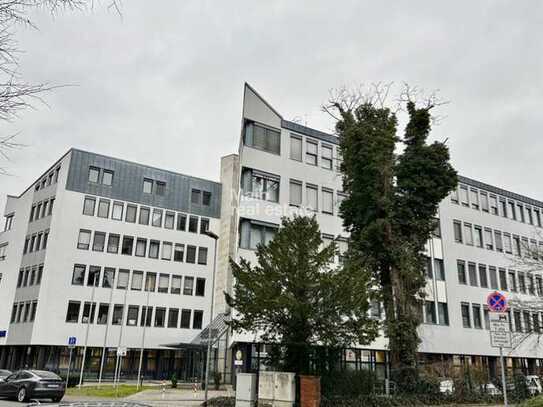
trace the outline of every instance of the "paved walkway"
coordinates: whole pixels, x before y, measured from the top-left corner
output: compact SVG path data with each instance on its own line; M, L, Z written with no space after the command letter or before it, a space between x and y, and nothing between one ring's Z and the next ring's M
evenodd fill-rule
M166 389L164 393L160 388L156 390L152 389L153 390L146 390L132 395L125 398L125 400L130 400L139 402L153 406L177 406L181 407L190 406L199 406L204 400L204 391L200 391L194 392L190 389ZM209 398L224 396L232 396L235 394L230 390L209 390L208 395Z

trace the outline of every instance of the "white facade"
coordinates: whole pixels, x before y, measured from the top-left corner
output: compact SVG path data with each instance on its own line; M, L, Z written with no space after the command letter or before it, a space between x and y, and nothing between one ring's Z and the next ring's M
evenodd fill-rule
M70 150L55 166L19 197L9 197L4 215L13 219L9 229L0 234L0 245L7 248L5 257L0 263L0 294L3 304L0 314L0 330L7 332L0 340L0 347L14 349L15 345L66 347L69 337L76 337L78 346L139 349L171 349L170 345L190 344L209 323L214 247L214 240L203 232L207 230L218 232L219 220L220 184L76 150ZM144 192L144 179L150 182L150 193ZM148 319L145 323L144 309L149 309ZM7 351L3 355L4 361L11 357ZM55 199L53 209L49 211L51 199ZM93 277L97 270L100 276L95 281ZM44 233L49 237L44 245ZM54 174L50 183L48 173Z
M543 203L465 178L460 176L459 203L455 203L448 197L439 205L440 233L428 241L425 254L429 256L424 321L420 329L422 340L420 352L428 355L471 356L497 356L498 349L491 347L487 323L486 298L491 291L500 290L510 298L537 301L542 300L541 271L526 272L526 294L511 291L511 287L502 287L499 283L499 269L514 270L518 286L520 257L507 253L508 249L496 250L496 231L501 232L504 247L507 234L533 239L543 245L542 237L537 237L543 230ZM287 121L247 84L244 91L242 128L238 158L230 157L227 163L231 169L234 160L239 172L223 171L222 183L231 182L227 177L237 177L239 188L237 195L238 208L223 214L222 224L236 228L235 233L229 233L237 239L232 257L255 261L254 248L259 240L264 242L272 236L272 229L280 224L281 216L297 213L316 214L324 239L347 237L338 214L338 205L342 197L342 181L337 166L340 159L336 137ZM513 322L513 338L514 348L506 351L507 356L526 359L522 364L540 364L543 350L538 334L530 331L533 327L543 327L541 309L537 312L529 310L531 327L524 323L519 332ZM494 215L490 200L494 195L499 203L502 198L515 202L516 220L502 216L501 209ZM471 225L474 244L459 243L454 240L453 220L462 221L462 233L469 234L467 225ZM218 281L229 291L232 287L232 280L228 267L219 267ZM259 337L252 334L232 334L231 344L257 342ZM362 348L382 351L387 349L387 340L381 336L373 343ZM466 283L458 279L458 262L465 261ZM475 243L475 226L482 228L482 248ZM492 249L488 248L485 232L489 227L492 231ZM466 318L462 318L462 305L469 305L469 328ZM462 204L462 192L466 186L469 190L467 207ZM245 177L251 169L254 176L252 192ZM476 268L477 281L470 282L469 271L473 269L472 262ZM495 267L499 285L492 283L490 277ZM265 228L258 238L254 238L252 231L258 234L259 228ZM344 251L347 244L339 240L339 249ZM522 218L519 211L520 205L524 208ZM485 194L488 200L482 207ZM533 277L533 288L528 287Z

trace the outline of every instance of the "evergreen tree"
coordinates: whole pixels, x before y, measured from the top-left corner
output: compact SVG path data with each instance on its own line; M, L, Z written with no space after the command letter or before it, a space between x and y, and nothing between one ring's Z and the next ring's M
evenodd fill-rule
M231 260L234 282L234 296L226 295L227 303L236 310L231 325L235 331L257 331L264 342L279 344L284 350L282 368L297 373L309 373L309 354L312 346L319 345L336 348L369 343L377 334L377 323L368 317L368 294L370 279L360 278L359 265L353 266L348 257L344 267L333 266L333 260L337 250L335 242L324 247L318 223L315 218L296 216L282 219L282 225L272 240L266 245L259 245L256 251L257 263L253 265L243 258L237 263Z
M365 266L360 268L360 278L366 282L368 270L379 289L379 298L383 301L386 317L384 327L388 341L393 371L402 375L400 383L409 387L415 378L416 353L420 342L417 330L420 320L421 302L425 280L423 269L423 248L435 226L438 205L457 184L457 174L450 164L448 148L441 142L428 143L427 139L431 129L431 105L419 109L413 101L407 101L406 105L409 118L403 138L397 137L397 117L389 108L366 102L345 108L345 104L336 103L332 106L340 113L336 127L339 137L342 157L343 189L349 195L341 204L340 211L346 228L350 233L349 253ZM397 154L400 145L404 150Z

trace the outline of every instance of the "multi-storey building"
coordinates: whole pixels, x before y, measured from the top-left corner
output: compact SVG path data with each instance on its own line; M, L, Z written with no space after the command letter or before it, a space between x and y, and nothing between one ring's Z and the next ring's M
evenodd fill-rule
M543 367L543 349L539 335L543 335L542 306L532 306L539 301L543 306L542 270L524 267L526 257L534 253L529 247L543 247L543 203L461 176L459 188L439 205L439 226L426 246L427 263L425 270L427 280L426 295L422 310L424 322L420 328L422 342L420 349L422 362L448 361L452 364L472 363L487 367L493 375L496 371L498 349L491 346L489 336L489 316L485 299L491 291L500 290L517 304L510 310L514 347L506 352L508 366L522 368L531 372ZM238 155L225 157L222 162L221 180L224 194L221 221L221 232L229 237L221 252L221 257L244 258L254 261L256 244L268 242L279 225L281 216L297 213L316 215L325 242L337 239L340 253L346 249L348 235L344 232L337 208L344 197L341 175L338 170L340 159L337 137L286 120L250 86L246 85L244 91L242 126ZM384 373L387 341L381 336L374 343L345 352L343 363L356 367L369 366ZM257 350L258 335L234 333L229 339L230 348L242 350L245 366L255 366L255 358L267 356L261 345ZM219 261L216 300L224 311L228 311L220 294L223 290L231 292L232 279L225 261ZM383 317L380 304L372 304L372 314L376 317ZM226 198L230 204L229 208L224 207Z
M339 204L344 196L339 168L340 157L337 137L284 119L252 87L245 85L239 152L222 158L220 184L78 150L71 150L19 197L7 197L5 230L0 236L0 297L5 305L0 310L0 367L36 366L62 370L68 366L67 337L77 336L76 367L87 345L88 374L96 376L105 353L105 375L112 376L117 346L129 348L123 363L124 376L135 376L142 348L144 374L161 378L175 372L181 380L201 375L204 350L201 346L210 317L213 240L202 232L208 228L219 236L212 333L222 333L229 311L224 299L224 291L231 293L233 284L228 258L255 260L254 248L271 240L283 217L297 213L317 216L324 242L338 241L338 266L349 241L339 216ZM524 267L536 247L543 247L543 203L523 196L460 176L460 185L438 208L439 226L426 246L426 295L422 310L420 360L482 365L495 375L498 350L490 345L488 311L485 306L487 294L499 289L515 302L510 311L514 348L506 350L508 367L533 372L543 368L543 349L538 336L543 334L542 308L532 304L543 303L543 273L535 267ZM266 358L266 344L261 344L258 333L225 333L217 343L216 368L224 372L227 380L234 369L233 354L242 354L241 370L255 368L258 358ZM352 368L372 368L384 375L387 358L387 340L381 336L371 344L354 346L344 352L342 363ZM384 316L379 303L370 308L375 319Z
M25 365L64 371L67 367L69 355L67 347L69 337L76 337L77 345L73 366L79 366L82 353L87 354L86 373L96 377L100 369L104 348L104 373L111 377L116 361L116 347L128 348L128 354L123 359L121 371L124 377L136 375L139 365L140 349L144 349L142 364L144 375L157 377L175 370L184 378L200 375L202 363L199 352L188 345L209 322L214 242L204 231L218 231L222 188L218 183L78 150L72 149L19 196L8 196L5 229L0 236L2 255L0 263L2 307L0 313L0 365L6 368L17 368ZM188 344L176 349L173 344Z

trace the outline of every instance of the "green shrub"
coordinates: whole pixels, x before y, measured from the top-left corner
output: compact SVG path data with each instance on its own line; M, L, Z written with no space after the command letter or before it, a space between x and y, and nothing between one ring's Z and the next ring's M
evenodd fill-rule
M543 407L543 396L538 396L524 402L520 407Z
M362 370L356 371L346 370L344 371L337 371L327 372L321 376L321 394L326 397L341 396L347 398L353 398L362 395L367 395L376 392L377 381L375 373L369 370Z
M235 405L235 398L233 397L217 397L208 400L207 405L205 401L201 404L202 406L213 407L234 407Z
M446 406L465 404L491 404L499 403L499 398L495 398L484 395L474 393L464 399L459 399L452 395L446 395L440 394L399 395L396 395L391 397L387 397L383 395L365 395L354 398L346 398L337 396L330 398L323 397L320 407L414 407L427 406L448 405ZM531 407L540 407L536 405Z
M171 377L171 387L173 388L177 388L177 385L178 381L175 373L173 373Z

